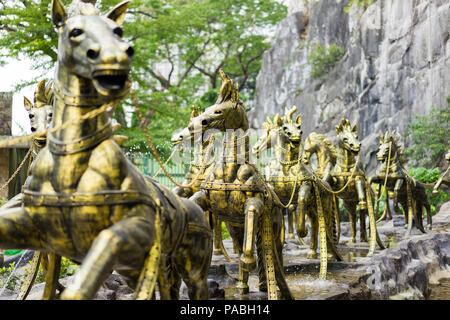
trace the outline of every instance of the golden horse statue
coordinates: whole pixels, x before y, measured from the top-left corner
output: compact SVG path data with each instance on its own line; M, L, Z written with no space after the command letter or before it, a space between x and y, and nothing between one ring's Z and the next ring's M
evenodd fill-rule
M174 146L178 147L180 151L184 150L186 142L193 146L193 160L190 164L188 171L182 184L184 186L188 185L189 187L185 187L175 186L172 191L176 194L182 197L188 198L200 190L200 186L206 177L210 174L214 167L215 163L214 142L213 144L214 136L205 139L200 143L194 143L189 131L188 126L179 132L172 135L171 141ZM233 261L229 256L223 245L222 238L222 233L221 220L215 219L213 215L207 214L213 231L214 247L215 247L214 254L218 255L222 253L229 262ZM196 107L192 107L191 119L201 114L200 108Z
M450 188L450 178L448 174L450 167L450 151L448 151L445 156L446 162L447 160L447 165L448 165L446 170L438 180L434 186L433 189L432 193L433 195L437 195L439 194L439 190L443 184L444 185L448 187L446 188Z
M374 206L373 192L367 179L364 166L360 158L360 152L361 144L358 139L357 124L352 127L349 120L343 119L340 124L336 127L338 147L336 164L332 170L328 180L336 196L343 200L344 206L349 214L351 230L351 237L350 242L356 242L356 209L359 205L360 235L360 240L367 243L367 235L365 219L368 214L369 217L370 232L369 251L369 257L375 253L376 242L382 250L384 246L380 239L377 231L373 204Z
M287 111L283 117L278 114L275 115L273 121L268 117L263 124L266 134L261 137L252 148L252 152L258 156L267 149L273 148L274 152L268 165L265 169L265 179L272 187L279 198L286 206L288 221L288 238L294 239L294 223L293 219L297 201L294 188L295 181L294 177L289 176L289 171L299 160L299 151L302 133L301 126L301 117L299 114L294 121L291 116L297 111L297 107L295 106Z
M207 277L212 253L212 239L210 227L201 208L191 201L177 196L156 182L145 178L132 164L112 137L113 132L110 107L128 94L131 84L128 77L134 49L122 39L122 25L129 2L125 1L117 5L105 16L99 16L96 10L75 10L75 14L69 16L60 0L52 0L51 15L59 34L58 55L54 83L54 97L52 122L48 132L46 147L37 155L23 189L23 207L0 211L0 248L25 248L56 253L82 264L72 283L61 294L62 299L91 299L112 270L126 276L138 299L152 299L157 281L162 299L178 298L181 279L185 281L191 299L208 299Z
M249 127L244 104L239 98L239 93L236 83L221 70L222 85L216 103L208 108L200 115L192 119L188 127L196 143L200 143L205 133L208 137L208 130L224 132L223 153L216 163L212 172L202 183L199 191L190 198L200 205L204 210L209 212L228 224L231 237L238 243L239 257L239 281L237 287L239 294L245 294L249 292L248 279L250 271L256 267L256 260L254 256L255 240L258 259L259 290L268 292L268 299L278 299L277 287L279 287L282 298L291 299L292 297L284 276L282 256L282 240L280 236L283 219L281 209L274 204L273 197L277 197L267 186L254 165L249 162L250 150L249 137L246 133Z
M427 213L428 228L431 229L432 223L432 219L430 205L425 191L425 187L418 181L411 177L403 166L402 149L399 143L399 138L396 131L391 132L387 131L384 136L380 136L380 143L377 154L377 159L381 165L374 176L368 182L383 185L388 192L393 192L394 211L398 213L399 211L398 203L400 203L403 209L405 217L405 224L407 227L407 235L409 235L414 225L424 233L423 222L423 207Z

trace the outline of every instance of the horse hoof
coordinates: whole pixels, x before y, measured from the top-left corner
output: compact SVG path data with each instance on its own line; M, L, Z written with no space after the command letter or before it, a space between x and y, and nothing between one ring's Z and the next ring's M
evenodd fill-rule
M310 259L317 259L317 253L315 252L310 252L307 254L307 258Z
M295 239L295 237L293 233L289 233L288 235L288 239Z
M223 252L219 249L215 249L213 253L215 255L221 255L222 253Z
M249 271L250 271L256 268L256 260L254 256L253 255L247 256L246 255L242 255L240 259L240 260L244 265L246 270Z
M352 238L347 242L352 243L356 243L356 239L354 238Z

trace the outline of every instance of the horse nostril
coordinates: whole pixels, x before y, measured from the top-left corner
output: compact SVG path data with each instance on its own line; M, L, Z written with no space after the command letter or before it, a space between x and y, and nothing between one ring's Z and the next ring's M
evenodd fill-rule
M31 127L31 131L34 132L36 131L36 128L35 127Z
M94 60L95 59L99 56L99 51L93 50L94 49L89 49L87 52L87 57Z
M206 120L202 120L201 124L203 125L201 126L206 126L208 123L209 122L205 119Z
M126 53L131 59L134 55L134 51L133 47L130 46L126 51Z

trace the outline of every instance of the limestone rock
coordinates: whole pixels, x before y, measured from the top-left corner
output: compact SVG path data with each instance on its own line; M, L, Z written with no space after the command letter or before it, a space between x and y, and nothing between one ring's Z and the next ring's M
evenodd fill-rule
M367 169L370 174L376 165L375 153L378 146L378 136L386 130L396 129L403 134L406 125L414 116L428 113L432 107L440 108L446 105L446 97L450 92L450 43L449 39L450 21L450 2L442 0L403 1L391 0L377 0L365 10L354 6L349 13L343 12L348 1L325 0L295 1L288 1L289 15L279 23L270 50L266 51L262 60L262 67L257 77L254 106L249 113L250 124L255 128L260 128L265 118L288 107L297 105L302 116L304 137L313 131L325 134L333 139L336 135L334 127L343 117L347 118L353 123L358 123L359 135L362 140L362 151ZM322 80L312 79L307 57L317 42L323 45L335 44L345 49L345 55Z

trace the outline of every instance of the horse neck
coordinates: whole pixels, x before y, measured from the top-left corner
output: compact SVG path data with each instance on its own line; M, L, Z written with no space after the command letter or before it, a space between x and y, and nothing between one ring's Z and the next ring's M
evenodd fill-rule
M68 121L79 118L88 113L101 106L100 99L93 85L91 80L74 75L59 63L58 63L55 80L55 96L54 100L52 122L49 129L57 127ZM99 130L111 126L109 113L105 112L98 115L80 122L69 125L68 127L49 134L55 140L65 143L73 142L84 138L93 134Z
M297 161L299 157L299 147L293 147L289 141L288 139L283 139L283 138L280 133L278 135L276 145L276 149L275 153L277 158L281 163L286 162L290 163L291 162Z
M193 162L195 164L199 164L199 165L203 164L204 161L206 165L210 157L211 159L210 154L214 149L212 148L213 144L213 143L209 142L207 143L200 143L196 144L195 143L193 157L194 155Z
M245 136L238 137L234 130L232 131L226 131L223 142L224 146L223 151L223 162L230 164L240 164L249 162L250 147L249 138L247 134L243 135Z
M385 159L382 166L381 171L381 172L386 173L386 170L388 170L388 173L395 173L399 171L401 171L401 167L400 158L398 155L397 151L393 149L389 160L389 165L388 162L388 158Z
M344 172L351 171L354 167L356 163L356 155L349 150L339 147L338 153L337 164L341 170L342 171Z

